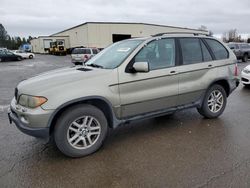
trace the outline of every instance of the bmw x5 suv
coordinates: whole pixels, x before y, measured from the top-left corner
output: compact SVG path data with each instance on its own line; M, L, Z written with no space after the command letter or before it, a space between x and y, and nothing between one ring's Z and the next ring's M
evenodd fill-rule
M164 115L188 108L196 108L201 115L207 118L216 118L222 114L226 106L227 98L239 83L236 57L228 47L219 41L211 37L195 34L179 34L167 33L145 38L135 38L115 43L105 49L87 62L85 66L70 67L56 70L42 74L19 83L15 91L15 96L12 101L9 113L10 122L14 122L22 132L35 137L53 137L56 144L60 151L69 157L81 157L95 152L103 143L109 129L113 129L127 122Z

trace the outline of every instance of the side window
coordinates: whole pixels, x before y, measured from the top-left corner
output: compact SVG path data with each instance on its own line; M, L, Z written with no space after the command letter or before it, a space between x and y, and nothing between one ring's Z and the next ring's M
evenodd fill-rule
M159 39L161 40L156 40L151 42L145 46L143 48L135 57L135 62L148 62L149 64L150 70L153 70L165 68L175 66L175 40L173 39Z
M97 54L98 52L98 50L96 49L92 49L93 54Z
M227 50L226 49L222 44L215 40L211 39L205 39L205 40L208 44L212 51L214 55L217 60L226 59L227 59L229 55Z
M181 38L180 40L181 48L183 59L183 64L185 65L190 64L199 63L203 61L202 58L202 54L201 47L199 39L195 38Z
M201 45L203 54L203 61L205 62L212 61L213 60L211 55L207 48L203 42L204 41L201 41Z

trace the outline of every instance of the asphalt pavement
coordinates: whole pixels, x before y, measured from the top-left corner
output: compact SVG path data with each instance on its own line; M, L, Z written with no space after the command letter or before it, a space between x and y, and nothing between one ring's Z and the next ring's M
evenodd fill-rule
M37 55L35 59L18 62L10 62L0 63L0 187L54 187L115 187L119 188L136 187L216 187L250 187L250 89L244 88L241 84L228 99L226 110L220 118L212 120L204 119L195 109L191 109L175 113L174 115L161 117L132 123L111 131L103 147L97 152L89 156L78 159L67 158L58 151L51 143L25 135L14 126L9 124L7 116L7 108L14 93L14 89L20 81L45 71L67 66L72 66L69 56ZM239 63L240 69L249 64L250 63Z

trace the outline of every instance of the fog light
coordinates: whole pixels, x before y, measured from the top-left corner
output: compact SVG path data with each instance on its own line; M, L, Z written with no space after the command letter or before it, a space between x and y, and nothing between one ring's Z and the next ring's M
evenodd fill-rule
M21 116L20 120L21 120L22 123L29 124L29 123L26 117L25 116Z

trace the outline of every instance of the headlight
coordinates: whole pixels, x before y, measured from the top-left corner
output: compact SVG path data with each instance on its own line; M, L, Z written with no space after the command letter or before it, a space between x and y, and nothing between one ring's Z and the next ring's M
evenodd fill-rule
M250 74L250 70L249 70L245 68L243 70L244 73L249 74Z
M25 107L31 108L35 108L39 106L40 106L46 102L47 102L47 98L39 96L22 95L21 95L19 98L18 103L19 104Z

